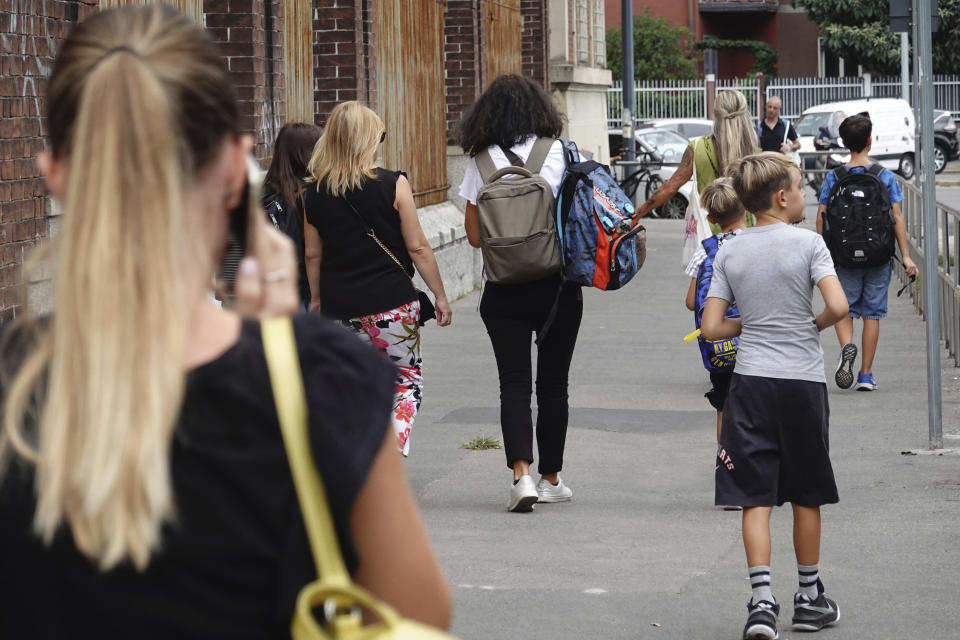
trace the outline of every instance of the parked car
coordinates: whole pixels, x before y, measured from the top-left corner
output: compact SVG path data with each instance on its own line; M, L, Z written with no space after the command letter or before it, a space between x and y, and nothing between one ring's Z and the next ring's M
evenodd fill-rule
M947 163L960 158L960 143L957 136L957 127L950 111L934 110L934 141L935 145L934 154L934 167L936 173L941 173L945 168Z
M647 154L655 162L650 171L654 179L652 183L647 183L647 188L643 189L635 188L633 197L635 206L639 206L657 186L671 177L679 164L688 145L688 139L677 132L665 127L647 127L636 129L634 133L637 157ZM657 217L674 218L683 218L690 198L695 191L692 180L681 186L676 195L654 212ZM621 129L611 128L608 132L611 154L618 156L623 147ZM625 167L621 170L615 169L617 179L622 183L629 179L638 169Z
M650 127L668 129L676 132L688 139L710 135L713 129L713 123L710 119L692 118L674 118L672 119L662 119L650 121L644 124Z
M905 100L892 98L868 98L818 105L807 109L794 124L801 146L800 153L815 151L814 139L826 133L830 138L837 138L839 125L847 116L864 112L868 113L873 123L873 143L870 157L886 168L899 172L906 179L913 177L915 169L914 154L914 121L912 108ZM850 157L837 155L843 163Z

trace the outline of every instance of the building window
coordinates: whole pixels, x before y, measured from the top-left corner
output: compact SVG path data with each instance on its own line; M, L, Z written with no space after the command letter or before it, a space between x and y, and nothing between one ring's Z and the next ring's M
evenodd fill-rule
M592 30L593 66L605 68L606 64L605 38L604 23L605 25L604 4L604 0L594 0L592 20Z
M577 62L581 64L588 64L590 51L589 46L590 26L588 0L576 0L576 24L575 33Z

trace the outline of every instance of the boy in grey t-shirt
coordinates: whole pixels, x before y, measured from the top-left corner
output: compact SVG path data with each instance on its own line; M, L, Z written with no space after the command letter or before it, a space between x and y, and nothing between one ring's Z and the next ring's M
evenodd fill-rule
M742 637L746 640L778 638L777 619L780 608L770 590L770 517L773 507L791 501L794 515L794 540L800 587L794 597L793 629L815 631L840 620L837 602L826 597L819 577L820 505L838 502L828 443L828 405L819 332L847 316L847 302L821 236L788 225L803 219L804 195L800 170L786 155L768 152L745 157L732 168L733 185L746 208L755 213L757 224L726 243L718 254L702 322L703 337L715 340L740 336L737 360L725 406L716 473L716 504L743 506L743 536L753 596L748 604L748 620ZM813 314L812 287L819 287L827 307L818 315ZM725 318L726 308L736 300L741 316L738 320Z

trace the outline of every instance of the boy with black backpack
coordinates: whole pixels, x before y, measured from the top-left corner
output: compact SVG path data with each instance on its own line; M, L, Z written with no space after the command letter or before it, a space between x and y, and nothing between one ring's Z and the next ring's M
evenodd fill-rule
M836 324L836 331L841 349L835 376L837 386L847 390L854 382L852 367L858 352L853 340L853 318L863 318L862 353L861 367L856 380L856 390L873 391L878 387L871 370L879 339L879 321L887 315L888 290L892 273L891 260L895 258L895 246L899 247L903 265L908 276L917 276L917 267L909 256L905 225L899 204L904 196L892 172L871 161L868 156L872 142L872 123L866 112L845 118L838 129L842 142L851 153L850 161L827 175L821 188L817 216L817 231L822 234L834 260L837 274L849 303L849 316Z

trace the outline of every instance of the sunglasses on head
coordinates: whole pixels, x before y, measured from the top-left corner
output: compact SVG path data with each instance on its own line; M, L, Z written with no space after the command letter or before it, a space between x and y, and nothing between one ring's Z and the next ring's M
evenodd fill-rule
M387 132L385 131L383 131L378 142L383 143L387 134Z

